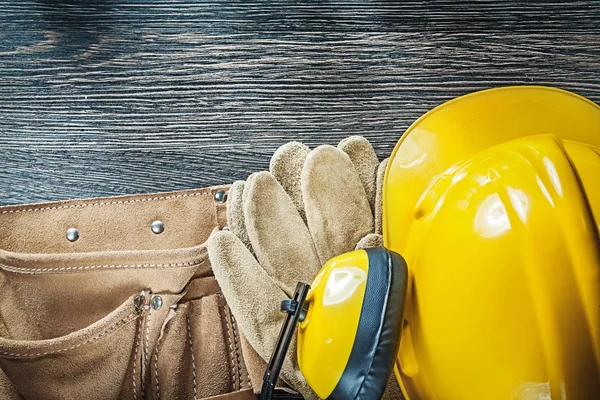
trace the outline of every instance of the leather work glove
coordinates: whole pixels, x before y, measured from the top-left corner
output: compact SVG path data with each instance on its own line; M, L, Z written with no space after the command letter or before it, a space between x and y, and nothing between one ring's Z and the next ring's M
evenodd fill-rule
M207 244L215 275L248 345L243 349L260 357L259 366L249 366L256 390L260 386L266 365L276 344L285 315L279 309L281 302L292 297L298 282L311 283L323 264L333 257L360 247L381 245L381 187L386 161L380 164L370 143L363 137L354 136L341 141L337 148L330 146L320 146L313 150L297 142L291 142L279 148L272 157L269 172L263 171L250 175L246 182L238 181L231 186L227 201L228 231L213 232ZM296 341L295 336L281 370L282 379L306 398L316 398L298 368L296 356Z

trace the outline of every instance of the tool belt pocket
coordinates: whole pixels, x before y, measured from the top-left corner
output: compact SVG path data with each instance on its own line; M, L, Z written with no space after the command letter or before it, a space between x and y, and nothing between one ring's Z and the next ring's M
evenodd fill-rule
M167 319L157 344L151 364L152 399L190 398L204 398L249 388L250 384L241 354L238 329L217 283L214 277L204 277L191 280L185 295Z
M0 305L0 368L18 394L28 399L82 399L143 399L147 397L151 358L165 320L184 294L184 289L195 272L207 269L207 258L204 246L189 249L162 251L101 252L64 255L58 254L35 255L3 252L0 256L0 289L4 295Z
M26 398L95 399L117 399L202 398L231 392L250 387L239 347L237 328L210 268L204 245L195 248L161 251L116 253L111 252L72 255L68 263L54 261L61 255L46 255L0 254L0 288L4 294L0 307L0 367L17 392Z
M131 296L123 304L103 318L88 326L60 337L35 340L22 340L0 336L0 365L19 393L27 398L80 398L95 399L116 398L121 394L132 391L134 387L135 366L134 349L140 347L141 336L138 332L144 313L136 308L134 302L135 296ZM120 383L130 386L122 389L120 385L105 385L106 382ZM7 334L5 326L3 334Z

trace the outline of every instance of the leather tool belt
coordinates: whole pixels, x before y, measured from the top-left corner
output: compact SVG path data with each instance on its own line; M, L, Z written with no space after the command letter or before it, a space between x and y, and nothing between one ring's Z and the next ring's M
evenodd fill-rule
M226 222L225 201L227 186L166 193L0 207L0 388L0 399L184 399L217 398L234 400L255 398L244 362L238 329L212 272L204 243L214 228L223 229Z

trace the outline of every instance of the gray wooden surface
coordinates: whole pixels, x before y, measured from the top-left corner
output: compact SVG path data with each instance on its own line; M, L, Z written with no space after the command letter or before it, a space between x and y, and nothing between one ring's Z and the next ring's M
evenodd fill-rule
M510 84L544 84L569 89L600 103L600 2L416 1L411 2L250 0L174 1L105 0L60 2L52 0L0 1L0 204L5 204L182 189L228 182L268 166L269 155L280 144L293 139L312 145L335 142L349 134L361 134L371 139L380 157L388 155L402 132L422 113L448 99L474 90Z

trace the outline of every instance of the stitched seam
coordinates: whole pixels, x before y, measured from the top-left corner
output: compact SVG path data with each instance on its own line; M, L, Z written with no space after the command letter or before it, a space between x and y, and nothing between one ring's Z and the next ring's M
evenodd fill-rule
M144 264L113 264L101 265L85 266L63 267L43 268L15 267L0 263L0 269L3 269L9 272L31 274L50 272L75 271L99 269L114 269L137 268L154 268L177 267L196 267L203 263L205 259L204 260L184 263L166 263L150 264L152 263Z
M26 212L43 211L65 209L81 208L91 206L100 206L109 205L126 204L142 202L162 200L190 197L194 197L212 195L208 192L202 192L200 193L190 193L175 195L171 195L155 197L135 198L137 199L114 201L104 201L92 203L83 203L79 204L58 206L11 210L0 211L0 214L22 213Z
M144 351L144 363L143 365L144 369L149 367L149 363L148 359L149 355L149 336L150 324L151 320L152 308L150 308L148 312L146 324L145 344ZM145 382L143 379L141 382L141 388L142 394L144 391ZM144 376L146 375L144 372Z
M196 373L195 358L194 356L192 340L190 324L189 314L186 314L186 321L187 327L188 339L191 355L192 366L193 382L193 387L194 395L193 400L197 400L197 390Z
M81 343L72 346L67 348L50 351L39 353L13 353L2 351L0 351L0 355L3 355L9 357L37 357L66 352L88 344L98 340L102 337L110 333L132 321L138 318L127 321L131 316L136 314L136 312L132 312L132 313L125 317L115 325L109 328L97 335Z
M244 367L244 369L242 372L242 365L245 366L242 355L242 352L240 346L240 338L238 332L237 322L235 320L232 315L234 326L234 332L236 344L236 353L238 360L239 376L240 382L240 386L242 389L244 385L243 380L243 373L247 375L248 386L251 387L250 380L247 370L248 369Z
M155 378L156 396L157 400L160 400L160 389L159 384L158 363L158 354L159 352L160 336L155 347L154 365L155 373Z
M236 322L234 317L229 307L227 307L229 315L230 315L232 323L232 329L235 346L235 350L237 366L238 374L238 380L240 389L243 388L242 377L241 363L239 347L239 342L237 332Z
M227 313L227 305L224 305L223 308L225 316L226 330L227 332L228 342L230 350L230 355L232 371L231 370L232 376L232 383L234 387L233 389L235 390L236 372L235 359L233 347L231 338L231 334L229 324L229 319Z
M141 319L138 321L137 328L134 356L133 363L132 377L133 385L133 396L134 400L138 399L137 398L136 372L136 363L139 345L140 341L142 320Z

